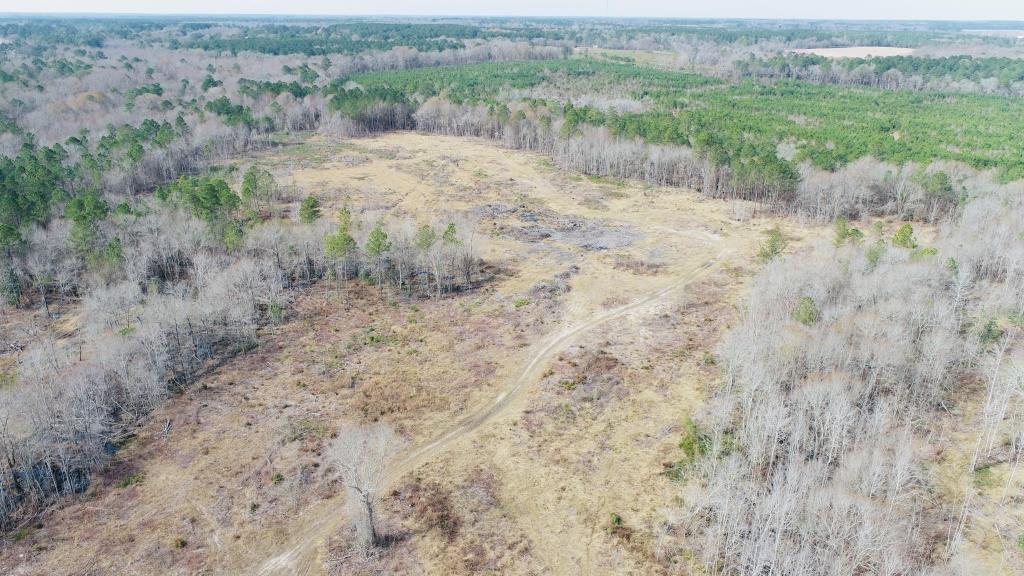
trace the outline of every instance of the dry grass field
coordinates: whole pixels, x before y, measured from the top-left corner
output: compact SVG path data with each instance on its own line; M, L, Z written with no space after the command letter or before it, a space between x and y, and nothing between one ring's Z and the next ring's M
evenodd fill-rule
M539 155L509 151L479 140L400 133L342 143L318 137L274 149L253 159L299 190L319 197L328 216L344 203L355 208L362 227L382 216L417 223L447 218L475 228L491 279L477 290L437 300L411 300L356 282L323 282L299 296L282 325L265 329L259 348L224 362L153 415L87 493L44 515L0 554L0 571L12 574L368 574L372 573L645 574L662 572L675 561L663 548L665 518L682 493L669 472L682 453L677 446L686 415L699 408L705 387L716 377L714 346L740 305L766 230L779 225L797 251L803 238L828 233L768 217L738 218L750 210L683 190L588 178L560 171ZM320 452L341 422L365 423L386 421L410 442L390 471L383 523L394 543L369 559L350 553L340 484Z

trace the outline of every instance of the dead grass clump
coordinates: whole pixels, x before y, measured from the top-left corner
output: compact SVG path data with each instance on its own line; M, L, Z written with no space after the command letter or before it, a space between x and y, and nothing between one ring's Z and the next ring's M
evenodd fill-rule
M622 517L616 513L611 513L606 528L606 532L612 536L628 542L632 539L634 533L633 529L626 525Z
M353 167L361 165L371 161L370 157L364 154L353 153L351 154L343 154L338 160L338 162L347 167Z
M425 570L415 554L413 547L403 544L408 535L400 534L393 536L382 546L368 548L360 545L352 531L347 530L329 540L327 556L324 565L325 570L329 576L359 576L392 574L415 575L425 574ZM389 534L397 534L389 530Z
M751 202L739 200L735 200L731 203L730 210L730 217L734 220L740 222L745 222L751 219L754 215L756 211L756 205Z
M554 367L547 372L543 380L544 398L543 403L538 409L527 414L527 423L530 428L535 429L551 419L564 424L574 422L579 416L597 417L612 401L626 397L628 391L624 384L626 366L615 356L603 349L593 350L577 347L559 356Z
M436 562L445 567L442 573L459 574L494 573L507 573L511 568L531 564L529 539L502 508L500 479L491 471L478 467L471 470L461 482L451 482L451 488L437 481L412 480L393 492L387 510L389 517L410 519L404 525L410 537L425 542L416 546L403 546L417 551L421 554L436 555Z
M466 504L466 510L470 513L479 515L498 506L500 502L499 497L499 480L491 470L477 467L461 486L459 492Z
M681 343L674 354L685 359L698 359L698 365L704 370L713 372L717 370L715 357L713 353L714 347L732 315L729 304L725 296L728 289L720 275L696 285L690 293L688 300L667 319L677 331L675 342Z
M655 275L662 271L664 264L652 262L637 258L631 255L620 256L620 255L615 257L613 267L618 270L624 270L639 275Z
M560 395L567 396L576 403L585 403L597 407L618 395L623 380L620 368L622 364L619 359L604 350L590 350L582 349L577 356L563 356L565 364L569 370L557 379L557 387L560 391Z
M302 417L289 422L288 429L285 438L286 442L303 441L304 445L308 441L312 441L318 443L328 434L328 426L322 421L312 417Z
M415 384L417 379L409 377L407 386L395 386L395 380L377 375L370 375L363 381L352 401L355 412L367 421L375 422L388 415L400 415L411 416L434 410L442 410L448 401L432 393L427 387Z
M436 530L447 542L452 542L458 534L462 520L454 509L451 494L437 482L423 482L416 480L399 489L394 491L393 496L408 505L418 523L429 530Z
M667 563L664 552L655 542L647 528L636 528L627 523L623 517L616 513L610 513L604 529L610 539L615 545L629 551L634 557L651 559L652 566L665 567Z

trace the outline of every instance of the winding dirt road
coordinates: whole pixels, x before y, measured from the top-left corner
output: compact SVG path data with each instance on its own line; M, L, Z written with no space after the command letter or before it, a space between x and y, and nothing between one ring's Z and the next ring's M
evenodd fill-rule
M714 268L727 253L722 252L701 265L679 276L669 284L622 306L598 312L589 318L547 338L529 358L517 377L489 404L469 416L440 436L397 459L388 469L387 486L393 485L405 475L458 441L470 435L482 426L511 411L521 397L528 384L537 380L548 361L571 344L576 337L628 313L659 302L682 289ZM328 537L339 529L343 521L342 508L343 496L339 495L306 512L297 519L302 528L293 534L287 547L262 563L250 572L264 576L292 575L305 576L322 573L321 552L325 551Z

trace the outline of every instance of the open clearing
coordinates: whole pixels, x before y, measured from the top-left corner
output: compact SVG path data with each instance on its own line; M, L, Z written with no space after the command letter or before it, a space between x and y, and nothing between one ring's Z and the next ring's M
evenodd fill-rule
M975 34L983 36L990 36L1017 39L1024 39L1024 30L1020 29L965 29L961 31L966 34Z
M735 315L766 230L779 224L796 250L802 237L821 234L770 218L734 219L735 205L683 190L569 175L538 155L507 150L481 140L398 133L343 143L317 138L275 149L254 159L297 187L321 198L327 215L343 204L355 207L363 227L385 214L415 223L447 217L476 227L493 280L473 292L438 300L406 301L364 285L320 283L292 304L286 323L264 331L259 349L224 362L152 416L87 496L46 514L19 542L0 553L0 571L15 574L269 574L372 573L649 574L665 568L657 540L667 511L682 493L666 472L682 457L677 445L684 417L700 405L704 386L715 378L714 346ZM357 560L348 556L342 490L319 452L339 422L387 421L411 442L392 470L384 524L397 541L379 557Z
M866 58L872 56L878 57L897 56L908 56L914 54L915 50L914 48L884 46L852 46L850 47L795 49L791 52L802 54L813 54L830 58Z

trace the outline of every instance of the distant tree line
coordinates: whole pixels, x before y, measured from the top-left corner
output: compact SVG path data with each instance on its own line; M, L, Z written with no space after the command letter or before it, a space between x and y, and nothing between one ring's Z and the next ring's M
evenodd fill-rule
M960 92L974 92L1020 96L1024 95L1024 60L1018 58L955 56L942 57L900 56L832 59L811 54L785 54L764 58L755 58L733 62L735 76L765 79L795 79L821 83L868 86L893 90L903 89Z

